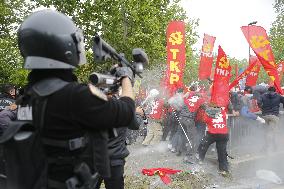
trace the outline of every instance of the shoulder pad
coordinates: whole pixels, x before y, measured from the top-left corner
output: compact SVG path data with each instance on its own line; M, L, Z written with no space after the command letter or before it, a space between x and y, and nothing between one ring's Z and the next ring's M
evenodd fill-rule
M106 95L100 90L98 88L91 84L88 85L90 90L92 94L100 99L105 100L103 101L108 101L108 99Z
M47 96L52 94L61 89L70 83L65 81L64 81L58 78L49 78L38 82L32 87L33 91L38 94L38 95L44 97L42 96Z

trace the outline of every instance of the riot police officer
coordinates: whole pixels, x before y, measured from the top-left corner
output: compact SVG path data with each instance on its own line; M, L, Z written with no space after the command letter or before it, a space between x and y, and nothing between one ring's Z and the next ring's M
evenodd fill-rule
M97 149L93 149L94 146L101 146L105 144L103 140L98 140L102 135L97 135L99 130L106 130L115 127L122 127L127 125L131 125L135 118L135 106L132 86L133 76L132 70L126 67L117 68L116 75L121 78L122 94L120 99L109 99L95 87L92 85L79 84L76 77L72 72L74 68L86 62L84 44L83 34L67 16L56 11L50 10L42 10L32 14L23 21L18 31L18 43L21 54L25 60L24 63L24 68L31 70L28 79L27 89L24 97L22 103L28 105L32 104L32 108L20 109L18 114L28 118L32 117L34 125L40 125L42 140L48 161L48 170L47 175L48 179L47 188L66 188L65 182L74 177L74 168L78 167L82 162L86 163L92 174L97 170L101 174L106 174L104 165L92 160L104 159L105 151L101 151ZM83 181L87 178L81 178Z

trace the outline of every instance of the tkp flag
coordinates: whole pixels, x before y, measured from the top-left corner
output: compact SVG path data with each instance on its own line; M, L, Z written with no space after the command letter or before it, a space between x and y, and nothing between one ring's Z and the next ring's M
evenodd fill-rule
M280 94L284 94L281 88L279 76L277 71L277 67L270 43L267 35L265 29L260 26L242 26L241 29L249 44L257 56L261 63L263 67L273 82L276 89Z
M178 89L183 87L183 76L186 59L185 48L185 23L181 21L172 21L168 24L167 31L167 63L166 78L165 83L167 87L169 93L172 94Z
M214 42L215 44L216 37L211 36L206 34L204 34L203 43L200 59L199 72L199 80L206 79L210 78L212 66L213 60L213 56L212 52L214 47Z
M243 83L243 85L245 85L245 80L246 78L250 73L254 67L256 63L257 62L251 62L247 68L246 69L246 70L241 71L241 74L229 85L229 89L230 89L237 85L238 83L240 86L240 81L244 82ZM243 86L243 88L240 89L243 90L243 89L245 86Z
M260 70L261 64L258 59L257 57L253 56L252 57L251 55L249 63L254 65L253 67L247 76L246 81L246 86L251 86L251 87L256 85L258 79L258 75Z
M229 100L229 83L231 75L231 67L226 55L220 45L218 48L218 54L215 69L214 79L213 84L211 98L211 103L217 106L224 107L228 106Z

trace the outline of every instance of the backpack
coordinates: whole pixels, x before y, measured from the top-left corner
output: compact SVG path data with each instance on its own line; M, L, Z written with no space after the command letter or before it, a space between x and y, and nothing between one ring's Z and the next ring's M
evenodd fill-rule
M2 174L6 176L6 183L2 184L6 186L7 189L39 189L46 185L47 180L43 180L47 177L47 163L45 155L40 138L39 132L34 126L31 122L25 121L15 121L11 122L4 135L0 138L0 143L3 149L3 154L5 162L4 173Z
M42 137L41 134L48 97L70 83L57 78L50 78L41 81L32 86L25 94L21 104L18 108L17 116L18 120L11 122L5 132L0 138L0 147L3 151L2 155L5 161L4 168L0 173L0 183L2 177L5 183L0 184L1 188L10 189L44 189L48 188L81 189L92 189L96 184L99 176L97 172L99 172L101 176L110 177L110 172L109 159L107 149L107 143L108 133L103 131L101 132L87 133L88 136L66 140L56 140ZM44 145L66 148L72 151L86 146L89 143L87 150L91 150L92 159L94 166L90 168L84 161L74 164L74 176L63 182L58 182L48 178L48 166L50 161L55 159L47 157L44 150ZM75 158L67 156L68 161Z
M43 189L47 187L47 165L48 165L43 146L40 132L43 125L43 117L45 114L45 109L47 102L47 97L67 85L69 83L55 78L54 78L41 81L33 86L25 94L25 99L19 107L17 116L18 120L10 122L9 126L0 138L0 148L2 148L4 161L5 161L4 170L1 171L3 178L5 178L5 183L1 183L8 189Z

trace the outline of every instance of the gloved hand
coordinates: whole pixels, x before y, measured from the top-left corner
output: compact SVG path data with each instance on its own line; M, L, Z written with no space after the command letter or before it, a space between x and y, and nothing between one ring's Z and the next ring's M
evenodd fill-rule
M128 67L117 67L116 70L115 76L118 77L122 78L127 77L129 78L133 86L134 80L134 75L132 70Z
M262 118L258 116L256 120L263 124L265 124L265 120Z

